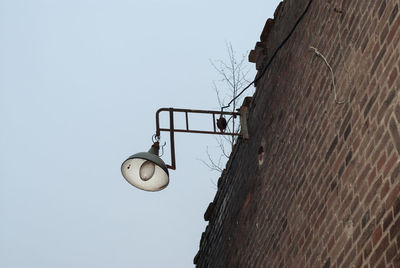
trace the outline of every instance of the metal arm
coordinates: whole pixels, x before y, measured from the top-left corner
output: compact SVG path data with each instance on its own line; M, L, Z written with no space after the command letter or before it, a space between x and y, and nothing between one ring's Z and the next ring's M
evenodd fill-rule
M171 156L171 165L167 165L167 168L174 170L176 169L175 154L174 133L177 132L189 133L210 134L226 135L235 136L242 136L247 138L247 125L243 126L243 119L246 121L243 117L247 117L247 106L246 109L240 109L240 112L226 112L206 110L179 109L175 108L160 108L156 113L156 138L159 139L161 131L165 131L170 132ZM241 132L245 134L220 131L217 130L216 123L216 115L221 117L224 115L229 115L234 117L241 116L242 130ZM213 122L213 131L199 130L193 130L189 128L189 114L211 114ZM185 113L186 125L186 129L175 129L174 124L174 113ZM170 125L169 128L160 128L159 116L161 112L169 112ZM246 129L242 129L245 127Z
M156 113L156 136L159 137L161 131L192 133L208 134L231 135L241 135L237 133L233 133L217 131L215 121L216 123L216 119L215 115L230 115L235 117L240 116L240 112L223 112L219 111L201 110L184 109L172 108L160 108ZM189 113L207 114L211 114L213 119L213 131L195 130L189 129L189 119L188 115ZM185 113L186 123L186 129L175 129L173 122L173 116L174 112ZM170 128L160 128L159 119L159 114L164 111L169 111L170 117Z

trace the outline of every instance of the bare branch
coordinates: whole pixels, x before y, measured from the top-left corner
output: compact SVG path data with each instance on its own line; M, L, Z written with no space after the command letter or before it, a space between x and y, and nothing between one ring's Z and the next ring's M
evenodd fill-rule
M222 156L221 155L216 163L213 158L211 156L208 150L208 148L207 146L206 153L207 151L208 162L205 161L201 159L198 159L204 164L212 171L222 172L223 170L220 165L221 165L221 160Z
M242 89L250 82L247 78L251 69L247 65L247 55L242 55L241 57L237 57L232 45L230 42L226 42L226 49L228 56L228 61L218 60L210 60L210 64L214 68L221 79L213 82L213 87L216 93L218 104L222 107L225 102L225 98L236 99L232 102L231 111L234 112L244 97L235 98ZM213 158L209 152L208 147L206 151L208 160L207 161L201 160L210 170L215 171L222 172L225 163L229 158L234 145L237 140L237 136L220 136L216 138L217 147L220 154L217 158ZM239 133L240 129L240 120L230 117L227 121L227 131L234 133Z

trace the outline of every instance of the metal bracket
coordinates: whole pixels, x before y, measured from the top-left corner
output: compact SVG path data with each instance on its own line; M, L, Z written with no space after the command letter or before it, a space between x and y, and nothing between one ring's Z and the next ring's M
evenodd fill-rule
M207 110L180 109L176 108L160 108L156 113L156 132L155 136L159 138L162 131L170 132L171 156L171 165L166 165L168 169L176 170L175 152L175 148L174 133L177 132L189 133L206 134L211 134L236 136L240 136L246 140L249 138L247 126L248 109L247 107L251 100L247 96L243 104L247 103L246 106L242 106L239 110L239 112L226 112ZM224 115L229 115L235 117L240 115L241 131L242 132L238 133L226 132L217 130L216 121L216 115L220 117ZM207 130L195 130L189 128L189 114L208 114L212 115L213 125L213 131ZM185 113L186 125L185 129L178 129L174 127L174 113ZM170 123L169 128L161 128L159 116L161 112L169 112L169 119Z

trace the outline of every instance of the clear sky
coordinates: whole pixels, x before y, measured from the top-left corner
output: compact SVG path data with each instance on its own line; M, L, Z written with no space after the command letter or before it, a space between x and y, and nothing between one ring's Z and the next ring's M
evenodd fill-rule
M198 249L201 235L207 224L203 219L203 215L216 190L213 184L218 178L218 174L210 172L198 159L206 159L206 146L216 147L213 137L182 134L176 136L177 170L170 172L170 184L165 190L155 193L143 192L129 185L121 176L120 165L131 154L149 149L155 129L155 111L161 107L217 109L218 105L211 81L219 78L210 64L209 59L227 59L225 43L230 41L238 55L248 53L258 40L266 20L273 15L279 0L229 1L204 1L64 0L0 0L0 266L5 268L144 267L193 267L192 261ZM164 159L169 163L168 150Z

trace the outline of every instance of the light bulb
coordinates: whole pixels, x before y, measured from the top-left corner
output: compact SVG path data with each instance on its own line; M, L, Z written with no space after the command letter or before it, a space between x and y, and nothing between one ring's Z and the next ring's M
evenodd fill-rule
M146 181L147 181L152 178L155 172L155 165L153 162L146 160L148 161L143 162L143 163L140 168L139 173L141 180Z

